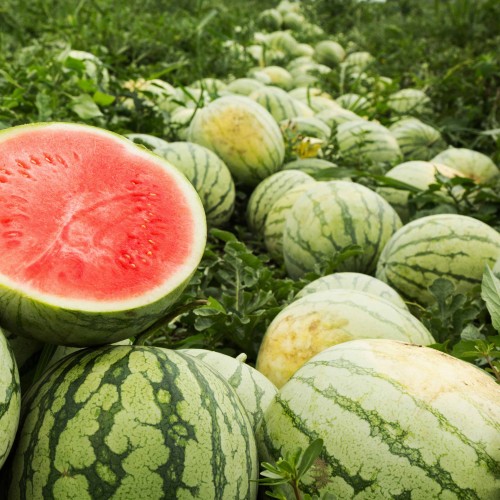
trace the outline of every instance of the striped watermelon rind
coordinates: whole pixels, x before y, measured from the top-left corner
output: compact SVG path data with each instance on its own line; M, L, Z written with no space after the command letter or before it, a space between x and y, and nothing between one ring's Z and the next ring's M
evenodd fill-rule
M433 127L416 118L408 118L397 121L389 127L390 132L395 136L404 157L410 160L429 160L434 157L437 153L443 150L447 145L439 131Z
M491 500L497 499L500 486L498 467L500 460L500 393L494 380L474 366L433 349L390 340L371 339L347 342L325 350L305 364L280 391L266 412L257 436L260 459L273 462L301 447L305 449L314 439L321 438L324 444L322 452L310 470L302 479L300 487L306 494L322 496L328 492L338 498L361 499L388 498L433 498Z
M254 431L256 431L263 417L264 412L276 394L277 389L271 381L260 372L251 366L245 363L246 355L240 356L234 358L219 352L202 349L197 349L192 348L179 350L182 352L195 357L204 362L221 375L231 386L234 389L247 413Z
M264 336L257 356L256 367L280 389L304 363L323 350L334 345L362 338L383 338L410 342L421 345L429 345L436 342L425 326L405 309L375 295L352 289L330 289L309 294L289 304L273 319Z
M19 374L14 354L2 330L0 330L0 470L7 459L15 438L19 422L21 403L21 395Z
M195 358L181 353L143 346L107 346L81 350L65 358L51 368L26 396L18 442L12 454L12 463L9 469L10 484L9 499L58 498L255 498L258 467L254 436L249 420L235 392L224 379Z
M253 190L248 202L246 212L246 218L249 228L257 234L261 236L267 216L273 204L290 190L296 186L312 181L312 179L307 173L297 170L283 170L275 173L260 182Z
M384 282L367 274L350 272L339 272L324 276L312 281L308 284L296 295L296 300L312 293L334 289L341 289L356 290L374 295L390 302L404 310L408 310L406 303L396 291Z
M325 265L338 255L343 249L352 245L358 245L361 249L361 253L341 262L336 270L370 273L375 270L380 253L391 236L402 224L400 218L387 201L370 189L357 183L344 181L330 181L315 183L297 199L287 214L283 236L283 250L285 266L290 277L298 278L320 266Z
M235 181L248 185L256 185L262 180L280 169L283 163L285 152L284 141L278 125L272 116L267 110L251 99L243 95L226 96L216 99L207 106L198 110L191 123L188 134L189 141L205 146L219 156L228 167Z
M307 191L312 183L316 182L312 177L303 183L292 188L285 193L273 203L269 210L265 221L263 230L264 242L267 250L270 255L276 262L281 263L284 261L283 250L283 236L287 214L297 199L306 191Z
M338 145L340 154L344 157L354 159L358 161L376 163L382 162L393 163L400 161L402 158L402 153L396 138L387 128L380 124L361 119L357 120L349 120L339 124L337 128L336 138Z
M420 218L410 222L397 231L387 243L379 259L376 272L376 277L387 283L404 297L425 304L433 304L434 298L429 289L436 278L447 278L455 285L457 293L468 293L481 282L485 265L493 265L500 256L500 233L490 226L472 217L455 214L439 214Z

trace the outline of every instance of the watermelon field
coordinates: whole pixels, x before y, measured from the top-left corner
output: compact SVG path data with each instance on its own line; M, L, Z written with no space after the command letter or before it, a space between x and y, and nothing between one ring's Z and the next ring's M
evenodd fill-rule
M500 2L493 0L289 0L230 2L219 0L129 0L120 5L110 0L5 0L0 4L0 471L0 497L10 500L122 499L319 500L497 500L500 496L500 51Z

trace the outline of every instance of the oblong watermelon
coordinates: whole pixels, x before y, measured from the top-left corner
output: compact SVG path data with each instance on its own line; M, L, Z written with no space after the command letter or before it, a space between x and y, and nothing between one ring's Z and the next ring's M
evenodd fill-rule
M115 342L136 334L150 325L167 311L192 276L202 256L206 240L206 220L200 198L191 184L179 171L163 159L119 135L90 126L65 123L22 125L0 132L1 167L0 172L0 255L0 314L2 326L18 334L57 344L80 346Z
M258 433L258 446L261 460L275 461L299 448L305 449L314 439L323 438L323 450L311 469L302 479L300 485L303 492L323 498L327 492L339 499L411 499L496 500L500 489L498 467L500 460L500 392L494 380L483 371L470 364L430 348L384 339L368 339L348 342L326 349L304 365L280 391L267 410Z
M7 458L12 447L17 430L19 421L21 404L21 395L19 374L15 359L14 354L2 330L0 330L0 470Z
M83 349L65 358L48 370L40 380L23 398L24 410L21 418L19 438L12 452L12 461L7 469L10 499L59 498L115 499L220 498L253 500L256 496L256 479L258 468L255 440L249 419L236 393L224 379L206 365L190 355L149 346L104 346L97 348Z

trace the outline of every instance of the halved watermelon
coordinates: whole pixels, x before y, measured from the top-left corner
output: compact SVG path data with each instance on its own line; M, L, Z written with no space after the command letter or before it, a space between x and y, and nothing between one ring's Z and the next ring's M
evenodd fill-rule
M18 334L57 344L81 346L115 342L137 334L163 315L176 299L194 272L202 256L206 241L206 221L202 204L194 188L180 172L163 159L119 135L95 127L65 123L46 123L14 127L0 132L0 315L2 326Z

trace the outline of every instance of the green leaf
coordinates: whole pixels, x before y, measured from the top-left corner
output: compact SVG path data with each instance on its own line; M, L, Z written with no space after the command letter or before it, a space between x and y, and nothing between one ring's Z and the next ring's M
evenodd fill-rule
M311 442L311 443L303 453L301 457L297 467L298 471L297 473L299 478L303 476L308 469L310 468L321 453L323 448L323 440L319 438Z
M72 98L71 108L81 119L85 120L99 117L103 116L102 112L92 98L87 94L83 94L79 96Z
M110 105L115 101L115 97L112 95L104 93L100 91L96 91L93 96L93 99L95 103L101 106L105 107Z
M486 266L483 276L481 292L481 296L485 302L492 319L492 323L495 329L500 332L500 280L494 274L490 268Z

